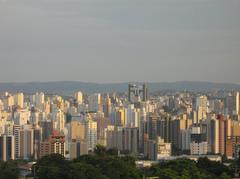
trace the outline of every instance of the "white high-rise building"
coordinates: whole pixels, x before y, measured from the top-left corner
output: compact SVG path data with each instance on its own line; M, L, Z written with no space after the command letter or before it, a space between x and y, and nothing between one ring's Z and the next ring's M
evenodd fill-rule
M35 96L35 103L36 107L42 107L45 101L45 97L44 93L40 92L41 93L36 93Z
M25 107L24 106L24 94L22 93L18 93L13 97L15 97L15 101L14 99L15 105L16 105L20 107L21 108Z
M10 136L13 135L14 135L13 130L14 122L12 121L7 121L4 127L5 128L4 132L5 134Z
M18 125L22 125L27 124L27 123L30 119L30 114L31 114L29 110L25 109L19 109L21 110L17 110L14 114L14 124Z
M205 120L207 118L208 108L208 100L207 96L199 96L201 97L197 97L196 102L196 109L198 113L198 121L203 120Z
M100 111L101 99L101 94L97 93L96 94L90 95L88 99L89 103L89 111L93 111L97 112Z
M19 150L19 141L20 143L19 139L20 141L19 137L20 139L20 134L21 126L19 125L14 125L13 127L13 131L15 139L15 158L19 158L20 153Z
M239 115L240 115L240 95L238 91L236 94L236 114Z
M79 104L83 104L83 93L80 91L79 91L75 93L75 98L77 103Z
M96 148L97 142L97 122L96 122L91 119L86 119L85 123L86 141L87 139L88 149L90 151L94 151L95 146Z
M64 131L65 125L65 116L64 112L59 109L57 110L53 113L53 124L54 128L53 126L54 130L60 131L58 132Z
M206 155L208 151L208 145L207 140L205 136L201 131L200 127L192 127L191 136L190 151L191 155Z
M198 142L192 142L191 141L190 146L191 155L206 155L208 151L208 143L206 142L196 143Z
M14 96L8 94L6 97L5 108L10 108L15 104L14 100Z

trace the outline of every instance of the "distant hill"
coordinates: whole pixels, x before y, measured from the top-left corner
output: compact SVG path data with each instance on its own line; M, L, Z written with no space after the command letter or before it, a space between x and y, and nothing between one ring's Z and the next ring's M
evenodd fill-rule
M0 92L4 92L7 91L12 92L16 92L20 91L28 93L34 93L38 91L42 91L42 92L54 94L55 93L65 95L72 95L75 91L80 90L86 93L93 93L98 92L102 93L107 92L127 92L128 87L128 83L112 83L106 84L90 83L80 82L62 81L57 82L39 82L17 83L0 83ZM238 84L219 83L203 82L190 82L185 81L181 82L175 82L169 83L165 82L157 83L148 83L151 92L166 90L176 90L183 91L181 90L196 91L201 91L224 90L240 90L240 85Z

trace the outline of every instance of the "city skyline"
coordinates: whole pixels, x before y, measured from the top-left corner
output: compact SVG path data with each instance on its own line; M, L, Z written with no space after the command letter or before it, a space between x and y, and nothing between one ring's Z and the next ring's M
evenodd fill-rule
M10 174L5 172L15 170L14 178L29 176L36 178L50 179L56 176L66 179L89 174L86 169L74 167L85 162L91 162L86 167L91 171L101 165L101 173L111 179L131 176L136 179L141 178L145 175L151 177L162 178L162 173L166 177L174 178L181 176L188 176L193 175L190 168L183 173L171 175L170 173L157 172L149 173L156 165L162 170L166 164L177 163L196 165L196 169L202 172L200 179L206 175L215 178L231 178L231 176L239 176L239 169L240 133L240 90L233 90L229 91L223 88L211 91L206 91L202 88L197 91L187 91L163 90L152 94L149 84L143 83L134 84L130 83L125 86L125 93L113 91L106 87L109 93L96 92L89 94L76 87L74 91L67 96L56 93L50 94L42 91L40 87L36 88L37 92L27 93L23 91L13 92L0 92L0 166L13 162L17 162L3 169L4 173L0 175L7 179ZM109 162L115 160L125 165L121 160L131 164L135 167L129 170L116 163L103 167L105 160ZM52 169L51 162L57 162L56 169L69 165L69 171ZM206 168L200 165L201 161L205 164L210 162L213 169ZM104 172L113 166L117 167L118 172ZM65 164L58 161L69 161ZM100 160L102 165L95 164ZM171 171L171 165L166 169ZM135 168L138 172L133 175ZM41 162L47 160L46 165ZM91 176L82 178L96 178ZM161 165L164 160L164 166Z
M240 1L213 1L199 0L193 1L187 0L179 1L175 0L167 1L125 1L117 2L106 0L99 2L95 0L82 0L40 1L34 2L27 0L20 1L12 0L2 0L0 8L1 15L0 20L1 25L0 34L0 82L58 81L78 81L103 83L135 81L158 82L191 81L205 81L235 83L240 84L239 73L240 59L239 42L240 20L239 22L240 13L239 9Z
M157 179L196 178L227 179L240 177L240 23L240 0L128 0L20 0L0 0L0 179L34 178L43 179L86 179Z

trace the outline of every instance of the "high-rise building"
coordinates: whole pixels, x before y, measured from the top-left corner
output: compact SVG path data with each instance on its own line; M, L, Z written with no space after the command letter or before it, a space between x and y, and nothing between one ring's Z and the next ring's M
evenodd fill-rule
M236 114L239 115L240 115L240 94L238 91L236 94Z
M34 159L36 160L40 158L40 146L42 139L42 129L41 127L37 125L38 126L34 126L33 130L34 134L33 140L34 150Z
M60 132L60 131L64 131L65 125L65 115L63 111L59 109L57 110L53 113L53 126L54 130L56 130Z
M127 127L123 128L123 150L126 151L127 151L133 154L137 155L139 151L139 128L135 127Z
M88 154L88 150L87 141L85 140L73 140L70 144L70 148L69 146L70 150L69 151L70 159L74 159L80 157L81 155L85 155Z
M116 113L116 118L115 125L120 126L125 126L126 125L126 121L125 110L122 108L121 108L117 110Z
M159 129L158 131L159 124L158 126L160 119L160 117L156 115L152 115L148 116L148 119L146 123L147 123L146 126L147 130L146 128L147 131L145 132L147 133L150 140L154 140L158 137L156 136L161 136L158 133Z
M162 118L161 116L159 120L157 120L157 136L160 136L163 140L164 138L164 141L168 143L172 143L173 139L173 129L172 120L171 116L163 116ZM151 138L149 134L149 139L154 139L154 140L157 138ZM150 127L149 132L151 129Z
M85 134L88 145L88 150L90 151L94 151L95 148L97 144L97 122L92 120L93 119L86 119L85 122Z
M217 119L219 122L219 150L220 154L224 155L226 152L226 142L227 130L227 126L226 122L228 121L225 120L223 115L219 115L218 114Z
M42 157L46 155L53 154L59 154L63 156L65 156L65 135L57 131L53 131L52 135L51 135L47 141L45 141L41 142L40 147L40 157Z
M75 99L78 104L83 104L83 93L80 91L79 91L75 93Z
M128 87L128 101L132 103L133 103L141 101L145 101L149 100L149 94L147 85L144 83L143 85L129 84Z
M118 150L123 151L123 127L109 125L108 127L107 125L106 132L107 148L109 149L113 148L117 148Z
M22 93L18 93L13 97L15 97L14 101L16 106L20 106L18 107L22 108L24 107L24 94Z
M40 122L40 126L42 127L42 141L44 141L48 140L53 131L53 124L51 120L44 120Z
M147 138L144 151L145 158L146 157L151 160L154 161L160 160L167 157L170 157L171 155L172 150L171 143L165 143L163 139L160 138L162 137L157 137L157 139L155 140L148 140Z
M216 116L215 116L211 119L207 119L206 122L207 127L206 129L207 139L209 147L208 148L210 153L225 155L228 149L227 150L226 145L227 137L231 137L235 130L234 129L233 125L231 120L226 120L223 115L218 115Z
M182 149L182 139L183 139L181 135L185 135L183 136L187 137L185 133L182 133L182 131L184 131L188 129L192 124L192 120L184 119L175 119L174 121L173 119L171 123L172 127L172 145L175 145L173 146L179 149Z
M238 159L239 157L239 152L240 140L240 136L229 136L231 137L227 137L226 142L226 154L227 158L232 159Z
M13 128L13 132L15 139L15 158L19 158L20 152L20 147L19 149L20 145L19 147L20 137L20 132L21 126L19 125L14 125Z
M15 141L14 136L5 135L1 135L0 138L0 160L4 161L13 160L15 159Z
M14 101L14 96L10 95L8 95L7 98L7 103L6 101L7 104L6 105L8 109L9 109L13 108L11 107L14 106L15 102Z
M43 106L45 102L45 96L43 92L39 92L41 93L36 93L35 96L35 106L39 108L42 107L43 107Z
M4 127L4 133L7 135L14 135L13 129L14 123L13 121L6 121L6 123Z
M226 96L226 100L225 113L228 115L232 115L236 113L236 101L237 97L232 93L230 93Z
M22 159L29 159L34 157L34 131L31 125L25 125L21 130L20 128L19 135L19 157Z
M78 121L71 121L70 124L70 128L69 132L70 140L73 141L71 140L75 140L79 139L82 140L86 138L85 135L85 125Z
M103 145L101 146L105 146L107 145L106 136L105 130L108 125L110 124L110 120L109 119L104 117L104 113L103 112L99 112L95 115L97 115L95 121L96 119L97 125L97 136L98 144Z
M201 131L200 127L193 126L192 128L191 135L190 151L191 155L206 155L208 151L208 145L207 141L206 136L205 134L201 133Z
M201 97L197 97L196 101L196 105L197 115L198 113L197 117L198 121L205 120L207 118L208 106L208 100L207 96L199 96Z
M93 94L88 97L89 107L89 111L93 111L96 112L101 111L101 94L97 93Z
M27 124L30 119L31 112L29 110L25 109L19 109L15 112L14 113L14 124L19 125L23 125Z
M106 118L109 118L111 110L111 98L110 100L109 96L108 94L103 105L103 109L104 115Z

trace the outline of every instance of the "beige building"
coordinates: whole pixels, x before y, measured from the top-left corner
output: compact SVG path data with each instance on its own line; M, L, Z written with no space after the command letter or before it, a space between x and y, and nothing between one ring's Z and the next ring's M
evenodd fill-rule
M171 151L172 153L171 146L172 148L171 143L166 143L165 144L164 139L160 138L162 137L157 137L157 139L155 140L149 140L148 141L147 136L144 137L146 137L145 141L144 152L145 157L146 157L151 160L154 161L169 157L171 156Z
M33 157L34 153L34 133L33 129L29 126L24 126L24 128L22 129L20 129L19 134L19 157L22 159L29 159Z
M83 102L83 93L80 91L79 91L75 93L75 99L78 104L82 104Z
M40 158L46 155L53 154L59 154L63 156L65 156L65 136L62 134L56 131L54 131L52 135L49 137L48 141L42 142L41 141L40 148Z
M14 99L15 97L14 101L16 106L20 106L18 107L23 108L24 106L24 94L22 93L17 93L16 95L15 93Z
M70 129L69 133L70 137L70 140L85 139L85 125L77 121L71 121L70 125Z
M70 144L69 149L69 153L70 159L74 159L79 157L80 156L88 154L88 148L87 141L85 140L74 140L76 141L72 141Z

